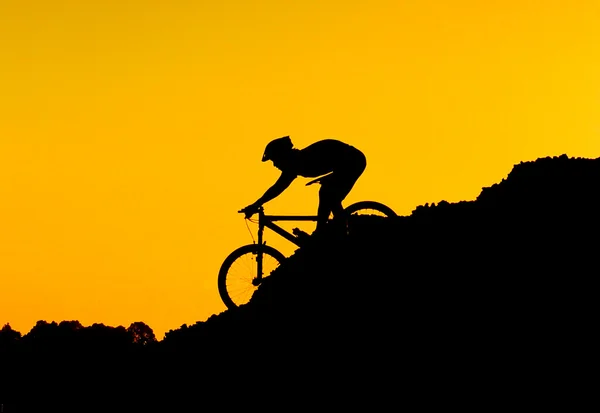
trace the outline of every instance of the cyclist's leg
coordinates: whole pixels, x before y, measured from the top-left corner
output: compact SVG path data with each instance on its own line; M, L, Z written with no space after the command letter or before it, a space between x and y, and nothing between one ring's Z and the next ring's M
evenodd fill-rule
M332 211L333 213L332 228L336 233L345 234L347 233L348 218L344 208L342 202L353 188L356 182L363 172L366 166L366 160L363 154L359 152L359 156L356 157L355 162L350 164L348 168L337 174L337 175L331 184L334 186L332 200Z
M352 163L344 170L336 174L329 183L333 188L332 210L334 217L345 218L344 208L343 208L342 203L366 168L366 159L363 154L359 152L356 157L353 163Z
M323 229L327 222L330 215L332 211L333 199L331 188L325 183L321 182L321 187L319 191L319 202L317 214L317 223L315 231L319 231Z
M326 225L332 232L341 234L345 232L347 222L346 221L345 213L342 202L349 191L349 187L351 187L350 181L347 176L340 174L333 174L328 180L323 182L319 194L319 211L318 216L317 231L324 229ZM334 218L329 222L329 217L332 212Z
M350 192L358 178L360 177L366 167L366 159L362 153L358 152L353 162L349 163L347 168L341 171L337 171L321 179L321 187L319 193L319 202L317 224L317 230L322 229L328 221L330 214L333 213L334 220L344 228L346 225L346 218L342 202Z

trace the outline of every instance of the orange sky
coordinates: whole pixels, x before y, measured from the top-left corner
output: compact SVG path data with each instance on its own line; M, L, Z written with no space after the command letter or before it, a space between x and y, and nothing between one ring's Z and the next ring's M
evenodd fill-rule
M144 320L161 339L165 331L203 320L225 309L217 293L216 276L223 259L236 247L253 242L238 209L254 201L277 178L278 170L259 161L266 142L288 134L299 148L323 138L339 138L365 151L369 165L346 202L369 199L382 201L404 215L425 202L472 200L486 187L504 178L515 163L560 154L593 158L600 156L600 3L596 1L508 0L288 1L284 0L158 1L97 0L81 1L4 0L0 9L0 325L7 323L25 335L37 320L78 320L86 326L96 322L114 326ZM317 190L300 179L279 198L267 205L270 212L310 214L316 210ZM294 248L267 232L267 241L289 254Z

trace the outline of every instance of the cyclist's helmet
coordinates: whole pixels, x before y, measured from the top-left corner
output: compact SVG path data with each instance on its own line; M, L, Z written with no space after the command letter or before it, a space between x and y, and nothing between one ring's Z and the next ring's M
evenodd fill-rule
M277 157L277 155L286 153L293 148L292 142L289 136L279 138L275 139L268 143L265 149L262 159L263 162L273 159L273 156Z

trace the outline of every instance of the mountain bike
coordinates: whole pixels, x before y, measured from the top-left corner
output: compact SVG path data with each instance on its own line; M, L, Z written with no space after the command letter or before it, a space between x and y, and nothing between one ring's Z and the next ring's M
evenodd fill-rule
M235 250L224 260L218 275L218 290L222 300L229 309L235 308L248 302L262 281L287 258L281 252L266 243L263 239L263 234L265 227L270 229L301 248L311 236L298 228L294 228L291 233L277 225L275 221L317 221L317 215L266 215L263 206L258 209L258 220L245 219L258 224L257 241L252 244L245 245ZM349 206L344 209L349 221L356 215L366 215L386 217L393 217L397 216L393 210L384 204L374 201L360 201Z

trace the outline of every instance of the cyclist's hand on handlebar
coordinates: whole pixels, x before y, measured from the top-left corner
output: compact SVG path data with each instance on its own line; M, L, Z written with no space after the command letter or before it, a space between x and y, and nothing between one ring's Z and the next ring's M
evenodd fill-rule
M245 218L249 218L256 213L257 213L260 207L260 205L259 205L252 204L245 207L239 211L237 212L243 213L245 214Z

